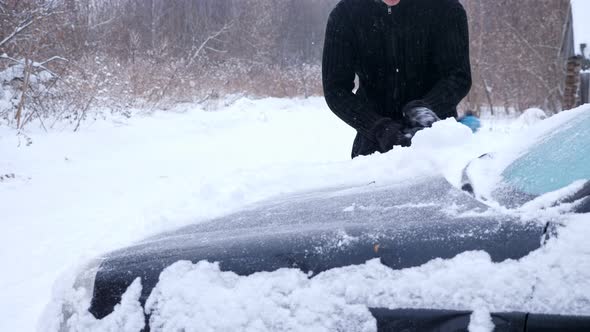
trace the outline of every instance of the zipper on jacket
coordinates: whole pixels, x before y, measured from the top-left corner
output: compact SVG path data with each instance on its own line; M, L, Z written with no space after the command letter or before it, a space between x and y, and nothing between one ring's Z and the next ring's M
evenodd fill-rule
M397 37L397 32L395 28L395 22L396 18L392 15L392 7L388 7L388 12L391 17L390 34L392 50L392 54L393 58L392 60L393 68L390 69L393 71L394 78L393 83L393 105L396 105L399 99L399 95L400 91L399 90L400 86L399 81L400 77L399 76L399 66L397 56L397 49L398 47L396 39Z
M388 14L391 15L392 13L392 9L389 5L388 7Z

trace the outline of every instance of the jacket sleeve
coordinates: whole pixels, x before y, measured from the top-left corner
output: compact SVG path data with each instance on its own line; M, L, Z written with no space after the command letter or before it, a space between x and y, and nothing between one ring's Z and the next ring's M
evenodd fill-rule
M355 58L356 54L354 42L354 32L342 2L331 13L327 25L323 52L322 77L325 100L330 108L337 116L364 136L373 140L372 129L377 121L383 118L366 103L353 93L355 74Z
M467 17L464 9L459 2L453 3L436 28L434 38L434 50L433 54L435 67L441 78L420 102L431 109L442 119L457 115L455 114L449 114L469 92L472 82L469 55L469 38Z

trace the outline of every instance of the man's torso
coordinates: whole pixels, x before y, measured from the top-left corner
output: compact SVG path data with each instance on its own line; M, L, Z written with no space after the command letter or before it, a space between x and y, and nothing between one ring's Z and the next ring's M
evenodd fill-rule
M434 51L436 39L436 31L440 17L448 6L457 0L402 0L398 6L389 7L379 0L343 0L340 5L344 5L354 30L355 70L361 83L357 94L367 100L379 114L401 120L401 110L408 102L422 98L440 78L435 65Z

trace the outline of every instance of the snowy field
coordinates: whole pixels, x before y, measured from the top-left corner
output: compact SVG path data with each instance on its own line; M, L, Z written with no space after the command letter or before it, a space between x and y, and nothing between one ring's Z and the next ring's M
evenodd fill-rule
M350 160L350 146L355 133L329 111L320 97L305 100L243 99L214 111L206 111L187 104L174 111L89 122L78 132L53 130L48 133L30 126L24 138L8 128L0 127L0 209L3 220L0 236L0 296L0 331L49 331L60 323L57 309L64 298L72 299L78 295L71 288L71 279L80 265L93 257L157 233L229 213L249 204L279 195L317 188L363 184L374 181L391 182L412 180L442 173L451 183L458 186L463 166L485 152L518 148L530 143L536 134L557 125L573 115L564 114L532 126L534 119L488 121L481 132L474 135L465 127L449 119L417 135L413 148L398 148L390 153ZM285 316L285 326L295 329L305 326L321 330L327 326L313 326L314 319L331 314L313 304L319 303L363 324L357 330L371 330L372 322L363 303L374 301L371 305L390 305L393 297L399 306L441 306L439 298L446 298L450 307L478 310L472 331L490 330L486 310L511 309L520 294L497 293L508 283L530 283L533 277L546 281L552 293L540 294L531 307L541 310L590 314L590 243L586 240L590 234L587 216L572 216L571 221L559 240L517 262L492 263L486 253L466 253L448 261L435 261L414 269L390 271L377 262L328 272L310 281L299 272L288 270L242 278L218 271L217 265L180 263L163 272L157 291L161 294L181 294L183 289L194 288L183 300L196 301L198 290L211 292L210 310L203 309L200 324L215 329L247 328L261 331L267 322L250 319L256 312L243 312L244 307ZM97 322L82 314L71 323L80 330L136 330L142 318L136 300L140 285L135 283L126 294L125 303L107 322ZM183 317L189 324L192 316L164 300L166 295L156 296L150 305L165 317ZM261 286L269 297L255 306L246 305L255 296L251 288ZM232 301L230 316L236 319L219 319L215 312ZM284 303L301 303L291 314L274 310L277 305L290 306ZM567 273L581 266L586 266L586 274L572 276ZM418 299L411 289L426 289ZM393 288L390 279L406 287ZM384 293L390 294L389 299L376 296ZM351 289L342 285L364 285ZM307 323L296 319L307 316Z

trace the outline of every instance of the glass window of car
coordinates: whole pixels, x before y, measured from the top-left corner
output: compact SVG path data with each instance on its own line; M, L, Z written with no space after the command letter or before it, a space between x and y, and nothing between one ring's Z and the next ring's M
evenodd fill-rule
M532 196L537 196L563 188L579 180L590 180L590 112L583 112L579 116L568 122L560 129L545 136L540 142L534 146L504 170L502 174L506 184L521 193Z

